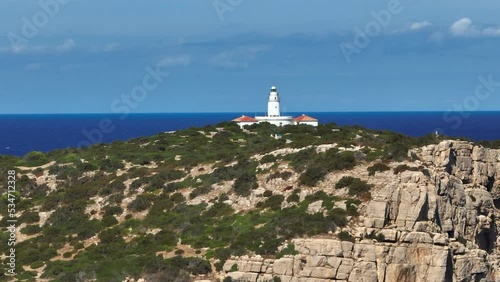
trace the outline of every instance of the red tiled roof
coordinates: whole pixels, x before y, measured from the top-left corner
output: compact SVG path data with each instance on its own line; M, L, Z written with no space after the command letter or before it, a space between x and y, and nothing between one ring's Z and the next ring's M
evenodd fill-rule
M254 118L247 116L244 115L240 117L232 120L235 122L258 122L258 120Z
M296 121L317 121L317 119L311 117L304 114L301 114L303 115L293 119Z

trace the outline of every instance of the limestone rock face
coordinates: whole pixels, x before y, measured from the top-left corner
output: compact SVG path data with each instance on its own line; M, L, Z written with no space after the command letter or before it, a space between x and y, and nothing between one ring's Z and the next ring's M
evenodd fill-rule
M453 260L451 249L447 246L433 244L429 234L418 232L411 232L405 237L414 238L413 242L406 242L400 241L396 244L376 242L365 240L359 243L343 242L333 239L297 239L292 241L299 253L298 255L285 257L274 260L270 260L269 265L257 271L258 267L252 268L256 263L247 257L225 261L224 270L228 271L236 263L238 271L227 273L234 279L248 279L242 281L259 281L259 277L266 275L281 277L281 281L329 281L333 280L356 281L453 281ZM470 277L470 273L486 273L488 269L485 256L472 252L460 255L460 264L454 264L462 270L459 277L465 278Z
M282 281L383 281L426 281L500 281L500 238L497 243L500 223L495 204L500 204L500 151L476 146L469 142L448 140L440 143L410 150L409 154L414 161L403 163L412 169L395 173L391 170L375 177L364 176L357 171L352 173L374 186L371 192L371 200L362 205L358 223L346 229L356 238L355 243L341 241L332 235L320 238L295 238L291 242L299 254L278 259L257 260L248 257L232 258L223 265L227 276L244 281L268 281L278 276ZM341 176L333 175L323 182L332 187ZM310 212L321 211L321 203L315 203L308 207ZM237 272L228 272L235 263L239 267Z

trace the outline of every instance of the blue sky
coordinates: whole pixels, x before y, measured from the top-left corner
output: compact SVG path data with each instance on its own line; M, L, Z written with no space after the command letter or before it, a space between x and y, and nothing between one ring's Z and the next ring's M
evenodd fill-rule
M119 105L127 105L131 112L244 112L265 111L267 94L273 82L278 86L282 100L282 109L289 112L322 111L445 111L460 106L475 110L500 110L500 1L492 0L468 1L459 0L427 1L421 0L355 1L235 0L160 0L138 1L55 0L29 1L0 0L0 114L33 113L114 113ZM157 69L168 74L131 105L123 102L124 97L143 87L145 77L151 74L146 68ZM480 76L494 81L491 95L478 97L475 90L480 84ZM357 44L359 38L368 38L368 44ZM352 54L346 59L346 50Z

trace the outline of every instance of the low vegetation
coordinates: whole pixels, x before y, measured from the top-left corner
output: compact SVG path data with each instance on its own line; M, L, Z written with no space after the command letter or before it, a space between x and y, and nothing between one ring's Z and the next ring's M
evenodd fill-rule
M190 281L190 275L203 275L212 272L211 259L218 270L231 255L242 255L250 251L261 255L278 257L297 253L291 244L278 251L285 241L296 237L326 234L348 224L347 216L358 216L359 199L368 196L372 186L357 178L345 176L334 186L338 189L347 188L350 198L339 199L322 191L306 195L292 185L277 192L265 191L253 210L236 212L229 198L249 196L258 186L258 176L269 182L296 181L303 189L317 185L328 173L353 169L357 164L367 161L376 161L368 170L370 174L388 170L385 161L406 159L408 148L436 142L436 136L413 138L392 132L368 130L357 126L339 127L334 124L321 125L316 128L304 125L277 127L267 124L253 125L243 130L233 123L226 122L216 125L178 131L105 144L98 144L81 149L60 149L48 153L32 152L23 157L0 156L0 173L6 174L5 168L13 165L32 168L24 172L18 171L17 185L18 189L17 208L20 214L19 222L27 224L20 233L31 236L16 246L18 265L40 270L44 265L42 278L52 281L96 280L101 281L122 281L127 276L136 278L143 277L158 281ZM365 149L355 152L335 147L319 154L313 146L291 154L277 156L270 154L273 150L334 143L347 149L357 145ZM321 200L323 211L313 214L308 213L309 204ZM211 198L215 184L228 184L228 190ZM37 184L36 178L46 174L55 179L53 183ZM36 273L19 268L19 277L33 280ZM7 241L9 234L6 228L1 228L0 241ZM52 212L41 226L39 212ZM335 202L346 201L346 209L335 208ZM6 209L1 209L3 226L7 226ZM192 248L193 253L177 247L179 242ZM277 169L279 162L290 164L290 169ZM339 239L351 241L350 235L340 232ZM270 169L257 172L258 165L266 165ZM397 167L394 174L413 168ZM280 133L284 138L276 140L270 136ZM195 202L191 200L202 196L208 199ZM254 155L265 155L258 162ZM169 254L165 259L155 253ZM5 190L5 183L0 183L0 189Z
M352 196L361 196L369 192L371 188L371 185L370 185L364 181L353 177L347 176L342 178L336 183L335 187L338 189L347 187L348 189L348 194Z
M381 163L377 163L367 168L367 172L368 171L370 176L376 175L374 174L377 172L382 172L390 170L390 168L385 164Z

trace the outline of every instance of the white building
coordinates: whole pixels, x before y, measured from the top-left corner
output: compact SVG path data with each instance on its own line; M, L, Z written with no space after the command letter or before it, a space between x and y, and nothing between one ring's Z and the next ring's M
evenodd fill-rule
M268 122L277 126L305 124L314 126L318 126L318 120L303 114L303 115L296 118L289 116L281 116L280 107L280 99L279 94L276 87L273 85L269 94L268 101L268 111L266 116L255 116L255 118L249 117L244 115L232 121L236 122L240 127L257 123L264 122Z

